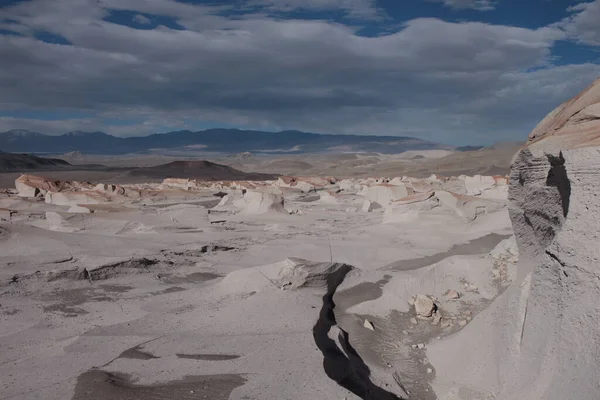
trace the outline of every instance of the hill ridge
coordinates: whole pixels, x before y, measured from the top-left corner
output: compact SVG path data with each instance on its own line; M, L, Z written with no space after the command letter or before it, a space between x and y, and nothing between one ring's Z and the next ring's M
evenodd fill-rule
M101 132L88 132L76 131L54 136L18 129L0 133L0 148L8 152L22 152L46 154L61 154L77 151L87 154L112 154L145 153L162 149L179 149L183 151L193 151L201 144L204 152L230 153L249 152L280 153L298 153L319 152L326 153L343 146L345 152L362 152L399 153L410 150L451 149L455 147L407 136L385 136L320 134L290 130L275 132L221 128L195 131L181 130L135 137L118 137Z

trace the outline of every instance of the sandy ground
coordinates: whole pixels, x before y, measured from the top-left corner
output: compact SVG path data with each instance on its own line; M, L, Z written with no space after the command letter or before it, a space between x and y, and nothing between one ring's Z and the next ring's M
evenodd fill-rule
M67 208L32 199L20 199L9 193L0 196L0 208L20 209L25 218L0 224L0 399L402 399L441 399L453 390L468 389L436 384L436 369L427 356L429 342L442 341L463 328L501 292L511 276L494 274L499 264L493 250L502 254L512 234L506 207L468 222L449 215L434 215L415 221L384 223L383 211L361 212L363 196L357 193L341 194L335 202L321 200L309 201L295 192L285 196L286 213L250 214L231 209L211 209L205 220L165 218L158 211L167 204L129 204L126 210L79 215L75 232L60 231L44 218L45 212L65 212ZM442 323L416 317L411 301L418 293L434 297ZM216 203L211 192L201 192L195 202L210 208ZM448 289L460 292L460 299L445 299ZM483 394L474 392L473 396L458 398L472 400ZM374 330L365 327L367 319Z

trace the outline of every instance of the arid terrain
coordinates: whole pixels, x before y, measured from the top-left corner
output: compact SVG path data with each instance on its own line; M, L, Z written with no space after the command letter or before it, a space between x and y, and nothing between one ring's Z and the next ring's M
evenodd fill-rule
M598 399L598 329L597 213L600 204L595 196L598 159L600 84L599 80L577 98L561 106L535 129L525 147L503 146L468 152L432 150L395 155L365 154L259 157L247 154L211 159L216 163L143 158L87 159L82 162L123 169L116 172L75 170L3 174L0 196L0 399L370 399L472 400L495 399ZM507 164L516 152L510 172Z
M232 154L228 153L211 153L199 151L188 151L183 155L168 149L161 149L164 154L97 155L74 152L52 155L56 159L66 161L69 165L49 165L31 156L27 159L20 155L0 153L0 187L12 187L14 181L23 172L36 173L60 180L77 180L119 184L124 183L159 183L166 177L191 178L212 180L227 179L268 179L270 176L257 176L256 174L301 176L327 176L364 178L378 176L398 176L427 177L434 173L444 176L475 175L508 175L511 159L523 144L510 142L471 151L430 150L408 151L397 154L354 152L342 153L270 154L245 152ZM203 160L232 168L237 171L224 171L222 167L197 164L194 169L186 171L183 162ZM17 155L21 162L15 163Z
M43 392L46 398L110 398L166 398L197 398L197 393L211 398L336 398L378 390L391 398L402 398L404 391L433 399L433 366L427 361L424 347L461 329L509 283L514 264L500 262L515 256L506 206L507 179L502 177L395 179L282 178L264 181L202 181L169 178L159 184L112 185L54 181L23 174L0 201L4 219L2 245L3 376L13 375L2 390L10 397L33 398ZM411 297L424 294L437 300L435 315L419 318L410 308ZM454 270L457 274L437 273L440 269Z

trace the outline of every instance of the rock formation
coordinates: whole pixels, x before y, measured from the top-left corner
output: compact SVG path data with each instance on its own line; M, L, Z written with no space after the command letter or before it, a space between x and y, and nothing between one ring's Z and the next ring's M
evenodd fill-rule
M600 233L600 205L598 177L600 162L600 78L578 96L563 104L551 113L530 134L528 143L514 158L510 178L509 209L520 253L518 277L523 285L531 282L521 332L521 337L517 361L518 367L517 378L513 388L507 392L507 398L564 399L586 399L599 398L600 384L597 378L600 373L600 336L599 332L600 316L600 278L598 237Z
M388 206L392 201L400 199L406 197L410 194L407 188L403 185L380 184L371 186L365 188L365 191L364 195L366 199L372 203L376 203L384 207Z
M240 210L241 213L248 214L263 214L271 212L276 212L287 213L284 207L284 198L280 195L262 191L247 190L242 197L234 201L233 205Z
M600 160L600 78L579 95L554 110L533 130L526 145L515 155L511 169L509 189L509 211L519 251L519 259L515 282L457 336L432 349L429 355L436 366L438 376L445 376L459 388L477 389L501 400L524 399L544 400L599 399L600 351L600 245L600 203L598 177ZM443 365L442 359L453 359L453 365ZM453 371L454 365L464 365L464 371ZM465 342L470 345L458 351L453 350Z

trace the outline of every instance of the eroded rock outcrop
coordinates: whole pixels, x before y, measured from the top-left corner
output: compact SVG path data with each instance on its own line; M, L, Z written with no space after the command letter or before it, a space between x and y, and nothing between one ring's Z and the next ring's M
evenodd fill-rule
M233 201L233 206L239 210L242 214L264 214L273 212L278 213L283 213L288 214L284 207L284 199L281 195L264 191L247 190L243 192L242 198L238 198Z
M596 399L600 397L600 384L597 377L600 373L600 253L600 185L598 181L600 169L600 119L597 112L600 102L600 79L579 95L554 110L533 130L527 143L512 160L509 189L509 211L519 251L518 267L515 279L508 289L458 335L432 350L429 355L435 364L438 377L446 376L452 382L453 390L465 388L476 389L500 400L527 399L537 400ZM464 366L464 371L454 371L451 365L444 366L443 359L452 359L454 364ZM471 344L460 352L453 350L461 343ZM441 389L437 397L446 398Z
M600 167L600 79L576 97L557 108L534 129L527 144L515 157L511 170L509 200L511 217L520 253L518 279L530 285L526 308L521 327L521 341L515 362L519 367L514 387L506 391L506 398L559 399L594 399L600 397L600 384L597 377L600 373L600 362L597 356L600 352L600 303L600 248L598 240L600 233L600 186L598 182Z
M84 182L76 182L55 180L37 176L24 174L15 180L15 186L20 197L28 198L39 197L44 197L49 192L55 192L79 190L83 188L90 188L91 184Z
M442 190L428 192L415 194L398 200L392 201L385 211L384 218L384 223L402 222L414 220L420 217L424 217L447 216L456 217L466 222L471 222L478 218L479 216L495 212L505 207L505 202L465 195Z

